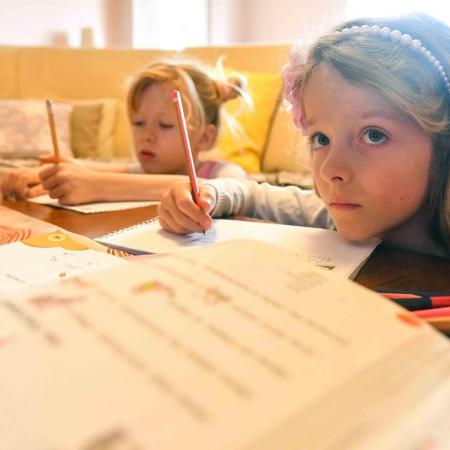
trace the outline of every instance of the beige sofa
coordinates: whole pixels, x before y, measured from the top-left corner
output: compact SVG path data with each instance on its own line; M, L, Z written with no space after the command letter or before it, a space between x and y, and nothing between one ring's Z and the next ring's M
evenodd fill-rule
M216 158L232 160L241 164L256 177L268 178L272 181L290 181L301 184L309 182L309 169L308 156L303 138L293 125L290 115L285 109L281 100L282 86L280 71L287 60L289 45L260 46L243 46L188 48L178 53L171 51L56 48L0 47L0 99L51 99L55 101L68 102L74 105L71 126L73 151L77 157L101 158L130 158L132 154L129 124L126 116L125 97L127 80L146 63L163 58L176 57L194 59L213 66L221 56L225 68L241 72L248 77L250 91L255 100L255 108L236 118L243 125L248 142L239 142L224 128L216 149L202 156L206 158ZM237 108L230 104L230 111Z

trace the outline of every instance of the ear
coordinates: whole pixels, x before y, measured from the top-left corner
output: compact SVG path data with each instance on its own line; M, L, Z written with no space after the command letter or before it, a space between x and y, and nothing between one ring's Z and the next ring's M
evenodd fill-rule
M201 151L208 150L212 148L217 138L218 131L216 126L212 124L207 124L204 128L202 133L198 141L198 150Z

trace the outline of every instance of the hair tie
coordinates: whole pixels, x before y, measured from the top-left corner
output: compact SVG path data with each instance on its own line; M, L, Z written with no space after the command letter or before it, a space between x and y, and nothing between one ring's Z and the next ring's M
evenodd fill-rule
M229 76L226 81L216 81L216 86L218 98L223 102L225 102L241 96L242 90L245 84L243 79L238 76Z

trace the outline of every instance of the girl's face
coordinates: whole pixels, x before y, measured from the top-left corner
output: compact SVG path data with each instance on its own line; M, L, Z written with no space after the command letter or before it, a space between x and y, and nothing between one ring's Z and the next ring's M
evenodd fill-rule
M355 86L346 81L332 66L324 64L312 74L305 87L303 99L304 111L307 122L307 132L312 146L313 174L317 191L328 208L339 233L352 240L361 240L376 236L381 238L389 231L398 227L410 219L419 211L426 195L432 152L432 140L411 119L378 94Z
M187 174L186 159L181 140L175 104L172 100L170 89L161 83L154 83L145 89L142 94L138 106L137 111L132 114L132 124L134 148L137 157L144 171L150 174ZM199 150L203 149L200 133L190 133L190 140L193 156L195 161Z

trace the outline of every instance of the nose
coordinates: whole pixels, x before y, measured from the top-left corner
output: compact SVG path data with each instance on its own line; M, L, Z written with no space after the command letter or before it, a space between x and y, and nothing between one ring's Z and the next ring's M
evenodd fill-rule
M351 181L353 172L352 163L352 157L350 145L336 142L331 145L326 149L316 151L314 156L317 160L315 163L321 177L329 183L347 183Z
M142 136L145 141L151 143L155 142L156 138L156 135L154 131L151 127L147 126L143 129L143 133Z

